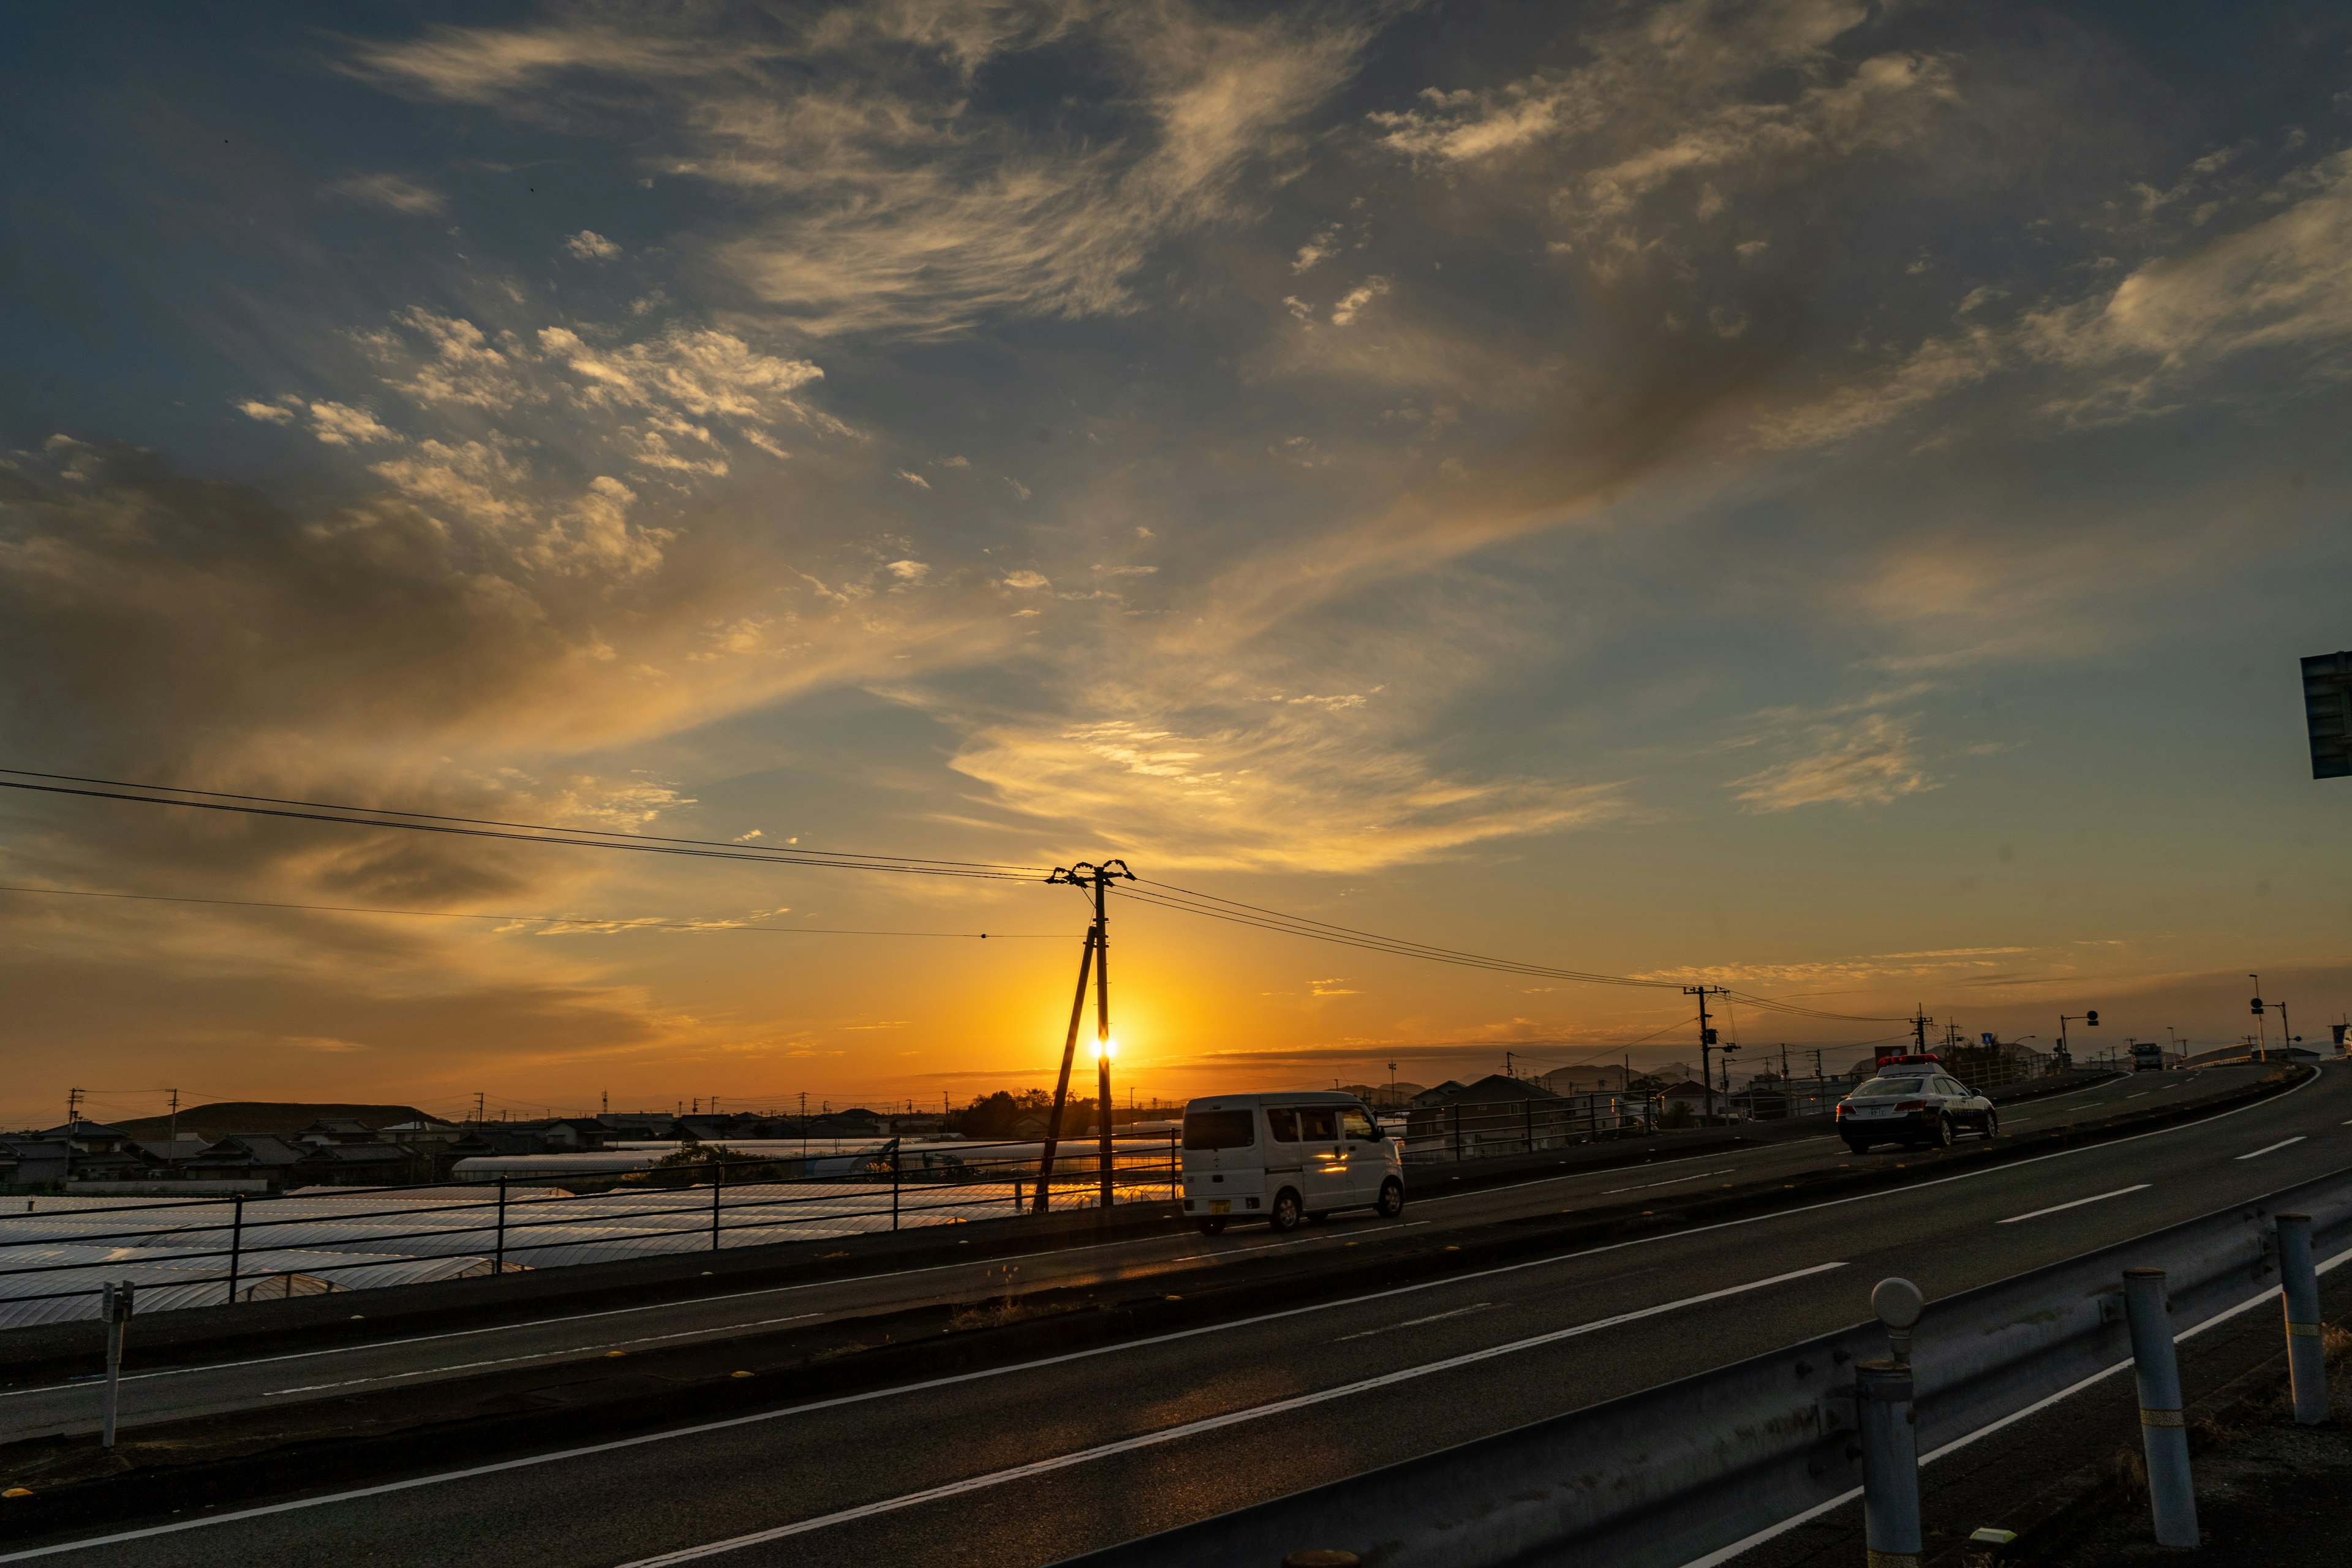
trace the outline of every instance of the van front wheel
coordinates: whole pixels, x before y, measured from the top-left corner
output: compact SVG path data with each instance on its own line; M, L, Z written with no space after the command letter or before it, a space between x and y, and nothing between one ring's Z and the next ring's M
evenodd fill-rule
M1392 1177L1386 1180L1381 1186L1376 1209L1382 1217L1394 1218L1401 1215L1404 1207L1405 1194L1402 1182Z
M1294 1190L1285 1189L1275 1197L1269 1215L1270 1227L1276 1232L1288 1232L1297 1228L1301 1222L1302 1205L1298 1195Z

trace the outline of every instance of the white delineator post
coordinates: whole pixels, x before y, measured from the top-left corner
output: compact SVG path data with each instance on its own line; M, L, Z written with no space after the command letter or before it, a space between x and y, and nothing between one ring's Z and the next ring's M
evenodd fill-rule
M103 1289L102 1310L107 1326L106 1365L102 1403L102 1447L109 1449L115 1446L117 1424L121 1364L127 1323L133 1310L134 1284L128 1280L116 1284L109 1283Z
M2300 1425L2322 1425L2330 1419L2330 1401L2317 1278L2313 1254L2310 1215L2303 1214L2280 1214L2275 1220L2289 1367L2294 1419Z
M2196 1548L2200 1540L2181 1390L2163 1269L2136 1268L2124 1271L2126 1302L2134 1362L2155 1536L2158 1545L2171 1548Z

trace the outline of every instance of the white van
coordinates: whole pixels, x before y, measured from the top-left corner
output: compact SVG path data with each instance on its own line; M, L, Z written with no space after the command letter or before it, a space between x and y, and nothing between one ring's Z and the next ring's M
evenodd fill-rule
M1402 1151L1398 1141L1386 1135L1364 1103L1354 1096L1327 1090L1229 1095L1193 1100L1184 1110L1182 1162L1184 1208L1204 1234L1220 1234L1233 1219L1265 1219L1276 1231L1289 1231L1304 1217L1318 1219L1336 1210L1368 1206L1391 1218L1402 1213L1405 1196Z

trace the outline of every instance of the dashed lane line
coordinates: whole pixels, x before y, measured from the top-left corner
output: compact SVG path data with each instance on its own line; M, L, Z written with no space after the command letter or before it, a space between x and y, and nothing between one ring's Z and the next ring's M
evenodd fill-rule
M1396 1371L1321 1391L1223 1414L1098 1446L783 1525L636 1560L623 1568L667 1568L881 1515L1340 1399L1705 1303L1828 1272L1847 1266L1837 1260Z
M2137 1184L2008 1217L1994 1223L2004 1225L2015 1224L2137 1192L2149 1189L2151 1184L2142 1183Z

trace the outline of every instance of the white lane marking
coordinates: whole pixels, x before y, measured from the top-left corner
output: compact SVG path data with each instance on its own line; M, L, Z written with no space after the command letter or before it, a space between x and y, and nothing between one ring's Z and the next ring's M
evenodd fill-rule
M2298 1135L2268 1145L2261 1149L2235 1157L2240 1161L2250 1160L2305 1141L2304 1136Z
M1292 1240L1251 1247L1236 1247L1210 1253L1189 1255L1166 1261L1172 1263L1222 1258L1321 1242L1334 1242L1337 1238L1333 1233L1300 1237ZM1428 1221L1414 1221L1380 1226L1374 1234L1384 1234L1389 1231L1424 1226L1433 1223Z
M1666 1181L1606 1190L1597 1195L1614 1195L1622 1193L1653 1189L1658 1187L1733 1173L1729 1168L1707 1173L1699 1173L1687 1176L1673 1178Z
M1778 1142L1748 1150L1720 1151L1668 1160L1643 1162L1543 1177L1469 1191L1420 1198L1413 1201L1423 1205L1505 1193L1528 1186L1582 1179L1601 1178L1717 1158L1739 1158L1753 1154L1770 1153L1806 1143L1836 1141L1836 1134L1821 1134Z
M1343 1302L1323 1303L1274 1312L1224 1325L1207 1325L1118 1345L1090 1348L1012 1365L959 1373L889 1388L849 1394L674 1429L332 1493L5 1553L0 1553L0 1564L24 1561L274 1515L629 1449L656 1442L732 1429L905 1394L919 1393L1090 1358L1119 1351L1165 1343L1366 1301L1411 1293L1437 1284L1460 1282L1458 1279L1395 1288ZM1833 1262L1667 1303L1415 1369L1401 1375L1417 1375L1543 1343L1593 1331L1688 1306L1844 1267L1843 1262ZM1195 1423L1192 1427L1177 1429L1030 1468L1024 1472L1000 1472L995 1480L1013 1479L1019 1473L1029 1473L1155 1440L1165 1440L1183 1430L1202 1429L1212 1423ZM1234 1414L1240 1420L1370 1387L1399 1378L1392 1375L1275 1405ZM1507 1266L1486 1272L1505 1274L1557 1258ZM941 1490L896 1501L898 1507L929 1495L948 1495ZM831 1519L863 1515L859 1510ZM881 1504L862 1512L884 1511ZM799 1528L814 1528L819 1521L811 1521Z
M1341 1342L1426 1324L1489 1309L1493 1303L1482 1302L1469 1306L1341 1336L1335 1342Z
M1921 1468L2043 1411L2103 1381L2133 1364L2129 1360L2115 1363L2014 1413L2000 1418L1919 1457ZM1755 1532L1740 1540L1682 1564L1680 1568L1719 1568L1752 1549L1863 1496L1862 1489L1855 1488ZM2278 1298L2279 1288L2273 1287L2175 1335L2178 1343ZM2351 1249L2315 1264L2315 1272L2326 1273L2352 1258Z
M1389 1373L1328 1389L1209 1417L1081 1450L781 1526L636 1560L623 1568L665 1568L913 1507L1340 1399L1711 1301L1846 1267L1843 1262L1830 1262Z
M2005 1225L2017 1223L2078 1207L2147 1189L2152 1184L2143 1183L2134 1185L2004 1218L1995 1223Z
M2170 1127L1936 1179L1765 1214L1657 1233L1578 1251L1391 1289L1338 1301L1325 1302L993 1368L990 1368L598 1444L160 1526L0 1555L3 1563L450 1482L744 1426L833 1407L950 1386L1129 1350L1152 1346L1630 1248L1904 1194L2190 1130L2287 1099L2322 1076L2317 1072L2278 1094Z
M2145 1097L2147 1094L2154 1091L2142 1090L2136 1093L2125 1096L2125 1100Z
M749 1330L821 1316L823 1312L812 1311L784 1317L767 1319L716 1330L698 1329L467 1363L446 1364L404 1372L263 1392L263 1398L330 1390L487 1367L603 1351L608 1353L617 1348Z

